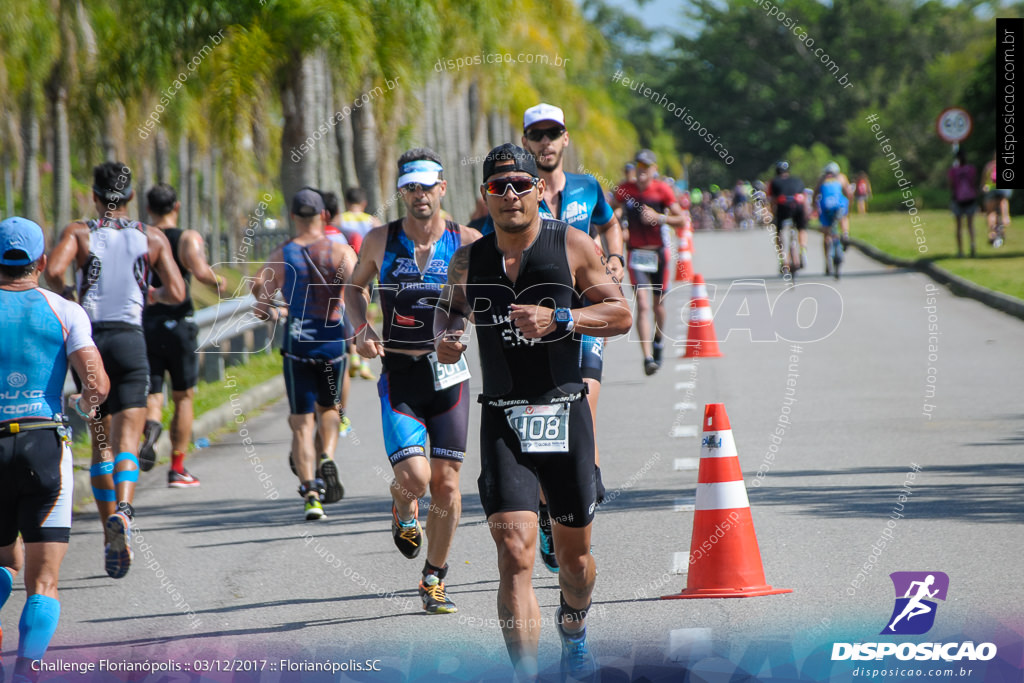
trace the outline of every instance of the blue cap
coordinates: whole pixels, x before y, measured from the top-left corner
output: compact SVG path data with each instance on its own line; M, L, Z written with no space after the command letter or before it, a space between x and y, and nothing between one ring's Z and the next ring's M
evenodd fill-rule
M11 217L0 222L0 264L11 266L21 266L30 264L40 258L45 250L45 242L42 228L34 222L28 219L20 217Z

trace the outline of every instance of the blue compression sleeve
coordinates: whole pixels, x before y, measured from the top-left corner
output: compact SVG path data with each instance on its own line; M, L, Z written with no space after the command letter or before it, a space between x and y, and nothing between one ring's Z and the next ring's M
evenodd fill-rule
M29 597L23 609L19 626L19 638L18 656L31 660L39 660L44 656L56 629L60 613L60 604L58 600L37 594Z

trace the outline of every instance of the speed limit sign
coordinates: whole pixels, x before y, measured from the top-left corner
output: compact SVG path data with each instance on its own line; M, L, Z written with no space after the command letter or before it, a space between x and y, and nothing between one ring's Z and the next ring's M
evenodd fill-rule
M936 122L937 134L945 141L951 143L957 143L967 138L972 130L972 120L968 112L960 108L946 108L939 116Z

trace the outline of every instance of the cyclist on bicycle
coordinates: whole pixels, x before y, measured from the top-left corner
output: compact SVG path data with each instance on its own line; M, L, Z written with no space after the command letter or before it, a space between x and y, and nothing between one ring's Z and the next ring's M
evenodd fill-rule
M805 231L807 223L807 215L803 181L790 173L788 161L781 161L776 164L776 176L769 184L767 193L773 207L775 231L775 244L777 253L782 255L781 271L783 274L797 270L805 266L807 237ZM797 231L799 246L799 263L795 263L786 255L782 245L781 227L788 219Z
M835 279L839 279L839 268L843 258L843 245L849 238L848 224L843 224L843 218L848 214L849 202L837 163L831 161L824 169L823 175L815 192L820 221L824 235L824 251L826 267L826 275L833 274ZM840 240L840 225L842 236Z

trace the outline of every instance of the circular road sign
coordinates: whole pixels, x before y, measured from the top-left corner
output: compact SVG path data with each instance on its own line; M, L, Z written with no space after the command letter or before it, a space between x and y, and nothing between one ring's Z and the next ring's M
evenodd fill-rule
M945 141L951 143L957 143L967 138L972 130L972 120L968 112L960 108L946 108L939 116L936 122L937 133Z

